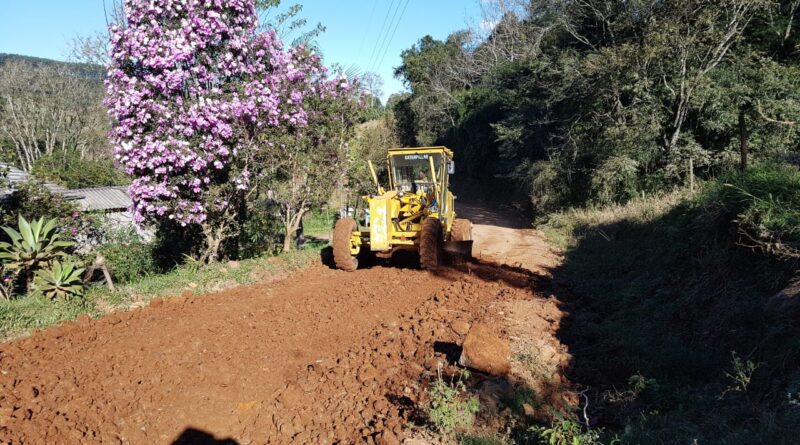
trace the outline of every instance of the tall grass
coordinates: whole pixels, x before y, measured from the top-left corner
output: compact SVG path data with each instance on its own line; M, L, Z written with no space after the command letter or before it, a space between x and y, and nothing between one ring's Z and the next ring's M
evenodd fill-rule
M706 199L723 203L730 214L734 215L741 241L748 246L760 249L766 253L787 258L800 258L800 174L797 169L791 166L767 166L750 170L746 173L725 176L713 187L709 189Z

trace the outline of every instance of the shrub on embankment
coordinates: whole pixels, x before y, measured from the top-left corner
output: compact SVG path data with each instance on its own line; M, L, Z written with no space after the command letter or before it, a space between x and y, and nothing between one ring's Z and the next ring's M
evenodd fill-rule
M556 282L566 283L571 292L561 295L572 315L559 333L574 355L573 379L591 390L589 412L594 424L621 438L623 443L747 443L793 443L800 426L800 348L797 323L800 312L799 296L792 296L800 242L800 173L795 167L763 165L704 184L698 193L679 192L600 209L573 210L553 215L543 227L550 237L565 248L565 262L554 274Z

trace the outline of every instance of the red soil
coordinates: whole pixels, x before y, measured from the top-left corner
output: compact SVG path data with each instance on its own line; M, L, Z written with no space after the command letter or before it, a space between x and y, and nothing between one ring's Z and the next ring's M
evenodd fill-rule
M436 272L379 267L348 273L318 265L295 273L281 281L241 287L216 294L159 299L142 309L113 313L95 321L87 317L38 332L27 338L0 344L0 443L21 444L89 443L136 444L163 443L208 443L208 437L231 438L231 443L395 443L402 440L408 419L419 421L428 383L439 367L453 362L452 349L462 342L465 324L497 317L490 313L514 302L547 300L534 298L530 273L482 264L466 264L459 270L444 268ZM552 337L559 316L551 306L545 327L532 335Z

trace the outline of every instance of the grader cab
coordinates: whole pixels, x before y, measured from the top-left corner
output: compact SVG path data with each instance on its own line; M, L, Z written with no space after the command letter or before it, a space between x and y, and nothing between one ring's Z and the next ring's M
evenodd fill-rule
M468 256L472 247L471 234L472 226L469 220L456 218L454 196L449 188L449 177L454 171L453 152L445 147L421 147L417 148L396 148L388 150L388 188L384 189L379 182L373 165L369 161L369 167L376 189L375 193L364 197L367 203L365 222L365 227L360 227L354 218L339 219L336 224L333 237L333 251L335 264L339 269L350 271L357 270L359 255L374 254L381 257L389 257L398 250L410 250L418 252L421 266L427 269L436 268L442 263L445 251Z

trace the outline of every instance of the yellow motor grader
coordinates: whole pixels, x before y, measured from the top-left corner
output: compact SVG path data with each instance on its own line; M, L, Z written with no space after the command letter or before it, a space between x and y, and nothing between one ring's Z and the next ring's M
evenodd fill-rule
M472 245L472 225L469 220L456 218L453 195L449 188L449 175L454 172L453 152L445 147L420 147L416 148L393 148L388 150L388 165L389 187L385 190L380 184L373 164L368 160L369 169L377 192L364 197L368 205L365 211L366 227L360 228L354 218L344 218L337 221L333 236L333 255L336 266L341 270L352 271L357 270L359 254L370 253L386 258L399 250L410 250L418 252L421 266L426 269L434 269L442 263L445 251L469 256Z

